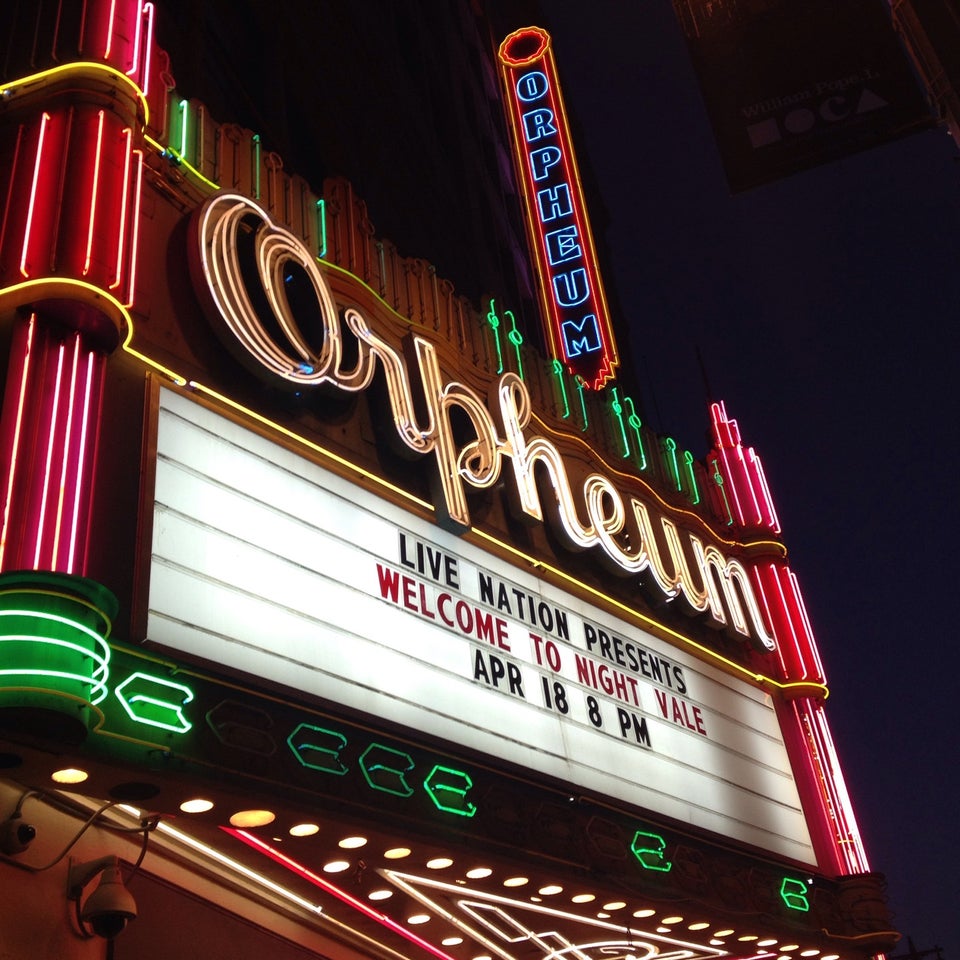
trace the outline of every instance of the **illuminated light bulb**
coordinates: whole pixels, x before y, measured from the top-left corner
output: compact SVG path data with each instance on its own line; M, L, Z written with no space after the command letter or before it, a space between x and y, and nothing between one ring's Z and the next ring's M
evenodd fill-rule
M688 927L689 930L694 931L705 929L711 925L707 922L701 921L690 924ZM770 942L774 943L777 941L772 941Z
M404 847L397 847L385 851L384 856L387 859L401 859L410 855L412 851L408 848Z
M662 918L662 923L666 925L674 925L682 922L684 918L681 916L677 916L670 916Z
M452 865L454 861L448 857L439 857L429 860L426 864L427 869L435 870L444 869Z
M517 887L525 885L530 881L527 877L517 876L504 880L503 885L506 887Z
M211 810L214 806L213 801L203 798L194 798L185 801L179 805L179 809L185 813L203 813Z
M820 951L816 948L810 948L800 952L800 957L810 957L819 955Z
M798 944L787 944L780 947L780 952L785 954L792 953L800 948Z
M539 888L538 893L544 896L549 896L561 893L563 890L562 886L555 884L552 884Z
M87 780L89 775L86 771L76 768L66 768L56 771L51 775L51 779L55 782L63 784L78 784Z
M393 890L382 888L370 892L368 895L368 899L374 901L384 900L393 896Z
M632 915L637 918L645 918L654 915L656 911L653 909L646 908L634 911Z
M298 837L305 837L314 835L318 833L320 829L319 825L314 823L304 822L292 826L288 831L291 836Z
M407 918L407 923L411 925L418 925L426 923L432 918L427 914L416 914Z
M574 895L570 900L575 903L589 903L596 899L595 894L586 893Z
M759 938L755 935L742 935L737 938L739 942L749 942L757 940Z
M720 938L732 935L735 931L732 929L722 929L714 932L714 937Z
M338 844L339 847L345 849L356 849L365 846L368 842L366 837L356 836L342 838Z
M490 876L493 872L491 868L485 867L478 867L470 870L466 873L466 877L470 879L481 879Z
M447 937L442 940L441 943L444 946L453 946L461 944L463 941L463 937Z
M229 821L232 826L238 828L246 828L262 826L272 823L275 819L275 815L272 811L259 809L252 809L239 811L230 816Z
M603 909L606 911L613 911L621 909L626 906L626 902L622 901L612 901L603 905ZM670 922L665 920L664 922Z
M334 860L323 865L324 872L331 873L337 873L342 872L350 868L350 862L343 860Z
M762 940L758 942L758 946L763 947L769 947L777 944L777 939L771 938L767 938L769 939ZM838 958L834 958L834 960L838 960Z

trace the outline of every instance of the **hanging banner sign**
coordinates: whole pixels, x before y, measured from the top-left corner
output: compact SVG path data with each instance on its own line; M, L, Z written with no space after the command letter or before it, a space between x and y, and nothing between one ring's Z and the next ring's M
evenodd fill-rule
M892 25L888 5L877 0L806 0L802 3L772 2L738 6L701 0L674 0L675 11L684 33L731 190L737 193L930 127L935 121Z
M537 268L545 325L552 353L566 364L568 370L592 389L600 389L613 375L619 361L583 194L548 34L538 27L526 27L507 36L499 51L508 117L524 201L531 250Z

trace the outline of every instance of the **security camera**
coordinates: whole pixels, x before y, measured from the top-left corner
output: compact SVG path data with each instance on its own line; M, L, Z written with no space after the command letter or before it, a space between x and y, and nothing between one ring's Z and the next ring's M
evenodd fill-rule
M93 871L87 870L85 879L81 879L79 885L74 885L75 897L79 900L82 896L83 887L98 873L102 873L98 886L80 907L79 916L81 923L90 927L94 935L107 939L113 939L124 930L128 922L137 917L137 906L132 896L123 884L119 863L115 858L108 858L106 865L99 863L72 868L77 872L93 865Z
M36 836L36 827L24 821L19 813L15 813L0 825L0 852L9 856L20 854L27 849Z

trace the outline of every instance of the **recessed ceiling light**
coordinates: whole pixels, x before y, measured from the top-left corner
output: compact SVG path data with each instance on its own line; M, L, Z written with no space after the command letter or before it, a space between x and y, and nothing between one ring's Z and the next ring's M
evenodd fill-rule
M791 953L799 949L799 945L795 944L788 944L780 946L780 952L785 954L787 953Z
M589 903L596 899L595 894L585 893L575 895L571 898L571 902L578 903Z
M525 885L530 881L527 877L518 876L505 879L502 884L506 887L517 887Z
M663 917L662 923L666 925L674 925L682 922L684 918L681 916L675 915Z
M600 919L606 919L610 918L611 914L604 911L599 911L596 916Z
M443 946L453 946L461 944L463 941L462 937L455 936L451 937L444 938L441 942Z
M689 930L694 931L705 929L711 925L707 922L701 921L690 924L688 927ZM770 942L775 944L775 940Z
M370 892L368 895L368 900L376 901L388 899L393 896L393 890L382 888Z
M644 918L652 916L656 911L652 909L647 908L634 911L632 915L637 918Z
M490 876L493 872L491 868L485 867L478 867L470 870L466 873L466 876L471 879L481 879Z
M603 909L606 911L613 911L621 909L626 906L626 902L622 901L612 901L603 905ZM670 922L665 920L664 922Z
M402 847L397 847L385 851L384 856L387 859L403 859L411 854L410 848Z
M734 933L734 929L722 929L714 932L714 936L720 938L728 936Z
M263 826L273 822L275 818L273 811L258 809L238 811L229 817L229 821L232 826L239 828L245 828Z
M350 862L343 860L334 860L323 865L324 872L331 873L336 873L343 872L350 868Z
M320 829L319 825L314 823L304 822L292 826L289 830L289 835L296 837L305 837L314 835L318 833Z
M769 938L758 942L758 946L763 947L769 947L774 945L778 942L777 939ZM834 958L834 960L838 960L838 958Z
M213 801L203 798L194 798L184 801L179 805L179 809L185 813L203 813L211 810L214 806Z
M810 957L819 955L820 952L819 949L814 948L810 948L800 952L800 957Z
M538 893L545 896L549 896L561 893L563 891L563 887L557 884L551 884L543 887L539 888Z
M445 869L453 864L453 860L448 857L438 857L430 860L426 863L426 867L432 870Z
M368 841L366 837L358 836L353 836L349 837L346 837L340 840L338 846L344 849L356 849L365 846Z
M750 942L758 940L758 936L750 934L749 935L745 934L740 936L737 938L739 942Z
M430 916L426 914L416 914L407 918L407 923L411 925L417 925L429 922Z
M76 784L81 783L87 780L89 775L86 771L75 768L65 768L56 771L51 775L51 779L57 783L68 784Z

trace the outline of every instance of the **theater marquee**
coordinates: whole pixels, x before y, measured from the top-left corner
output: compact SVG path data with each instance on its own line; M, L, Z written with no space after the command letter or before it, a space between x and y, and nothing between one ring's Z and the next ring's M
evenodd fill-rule
M540 580L171 390L161 390L147 637L153 642L402 726L597 794L656 812L801 862L816 862L773 705L767 694Z

